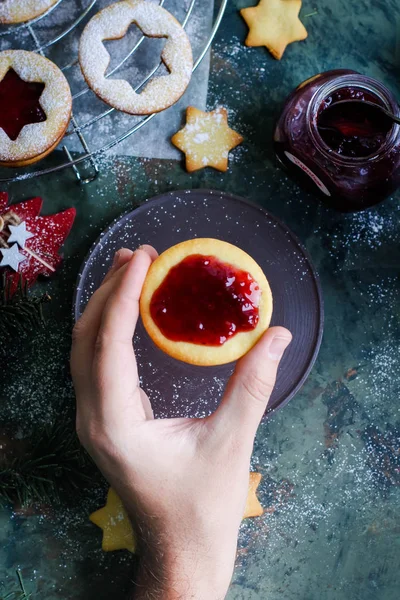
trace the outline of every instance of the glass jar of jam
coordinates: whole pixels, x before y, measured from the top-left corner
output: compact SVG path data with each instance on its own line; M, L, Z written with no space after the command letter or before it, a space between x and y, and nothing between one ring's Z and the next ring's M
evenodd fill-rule
M282 164L292 172L301 183L324 199L331 206L342 211L355 211L364 209L380 202L400 185L400 126L395 124L380 111L370 106L368 102L385 107L395 115L400 117L400 108L390 91L377 80L349 70L333 70L316 76L302 83L288 98L276 126L274 137L275 153ZM339 104L343 99L352 101Z

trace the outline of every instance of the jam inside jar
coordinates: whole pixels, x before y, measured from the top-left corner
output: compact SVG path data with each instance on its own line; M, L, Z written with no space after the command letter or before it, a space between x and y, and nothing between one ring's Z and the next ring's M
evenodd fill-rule
M400 185L400 127L370 103L386 108L396 115L400 116L400 109L392 94L378 81L352 71L336 70L321 74L301 84L288 98L275 130L274 143L277 157L307 189L318 193L330 206L346 212L361 210L380 202Z

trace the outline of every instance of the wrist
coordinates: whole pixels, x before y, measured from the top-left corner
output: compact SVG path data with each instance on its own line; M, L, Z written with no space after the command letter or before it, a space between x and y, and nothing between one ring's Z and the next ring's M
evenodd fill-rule
M178 556L173 566L166 570L166 575L167 589L170 595L167 594L166 600L224 600L228 590L232 576L234 563L233 560L224 560L211 554L205 557L198 554L195 556Z
M211 551L205 555L198 550L193 553L187 550L173 553L167 550L162 556L150 555L143 558L140 564L137 585L137 600L224 600L229 587L233 571L235 554L225 555L220 553L217 555Z

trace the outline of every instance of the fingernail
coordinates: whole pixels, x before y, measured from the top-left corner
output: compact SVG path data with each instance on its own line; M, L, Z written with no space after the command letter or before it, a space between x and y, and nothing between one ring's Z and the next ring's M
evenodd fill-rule
M120 258L120 251L117 251L114 256L112 266L114 267L118 265Z
M269 347L268 354L270 359L275 361L280 360L284 352L288 346L291 340L290 338L278 336L275 336L272 340Z

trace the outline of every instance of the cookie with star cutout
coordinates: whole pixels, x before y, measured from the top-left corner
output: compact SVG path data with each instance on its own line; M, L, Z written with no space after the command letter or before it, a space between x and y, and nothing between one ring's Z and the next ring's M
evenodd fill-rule
M228 126L227 109L220 107L210 112L204 112L189 105L186 112L186 126L174 135L170 141L186 155L186 169L190 173L205 167L212 167L223 172L227 171L229 152L243 142L243 137Z
M306 39L308 34L306 29L299 19L299 14L302 4L302 0L261 0L257 6L242 9L240 12L249 27L249 32L245 42L246 45L252 47L265 46L275 59L280 60L282 57L288 44Z

